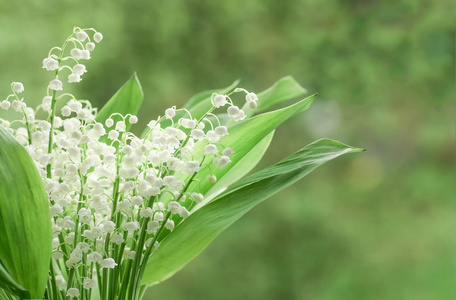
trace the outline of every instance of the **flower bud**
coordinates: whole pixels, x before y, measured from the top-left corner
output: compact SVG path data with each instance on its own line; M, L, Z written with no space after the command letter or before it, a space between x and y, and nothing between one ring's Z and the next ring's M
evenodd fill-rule
M11 104L9 101L5 100L4 99L1 103L0 101L0 108L5 109L3 110L8 110Z
M62 115L66 117L70 116L71 112L71 110L69 106L65 106L63 107L62 107L61 111Z
M257 108L257 102L255 101L248 101L247 103L249 108L253 109Z
M216 183L217 181L217 179L215 175L208 175L206 179L207 179L208 182L212 183Z
M93 38L95 42L100 43L103 38L103 35L99 32L98 32L94 34Z
M110 119L107 119L105 123L108 128L112 127L114 124L114 123L113 119L109 118Z
M129 122L132 124L136 124L138 122L138 118L136 116L132 115L131 117L130 115Z

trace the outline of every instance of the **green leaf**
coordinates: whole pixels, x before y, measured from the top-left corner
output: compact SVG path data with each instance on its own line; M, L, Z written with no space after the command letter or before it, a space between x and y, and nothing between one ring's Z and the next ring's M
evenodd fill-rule
M259 160L251 160L249 165L248 159L243 160L246 163L236 166L248 153L251 153L251 158L262 156L266 150L268 146L264 148L262 154L256 151L250 152L254 147L271 132L286 120L301 112L309 108L316 95L316 93L294 104L284 108L256 116L234 124L228 125L229 136L222 137L219 143L225 147L230 147L236 152L231 158L231 163L222 169L205 167L198 172L194 179L200 183L193 185L187 190L190 192L199 192L207 196L213 197L219 192L246 174L257 164ZM277 103L286 99L291 99L297 96L302 95L305 91L292 77L288 76L280 80L267 90L261 93L266 102L266 106L272 103ZM201 160L206 142L196 144L194 152L194 158ZM219 181L215 186L206 180L206 177L213 173ZM242 172L240 177L230 176L231 172L234 175L245 167L250 167ZM165 203L171 200L167 194L162 200ZM207 199L198 206L204 205ZM186 178L180 178L182 181Z
M30 297L28 291L17 283L6 270L1 262L0 263L0 288L4 288L3 289L12 291L15 295L18 295Z
M206 179L208 175L213 174L220 180L226 175L260 142L280 125L288 119L299 113L304 111L309 108L315 96L315 94L294 104L282 109L262 114L234 124L228 128L229 135L225 136L220 139L219 144L225 147L230 147L236 152L230 157L231 163L221 169L207 166L201 168L194 178L200 183L191 185L188 190L190 192L196 191L205 195L210 189L212 193L216 193L227 186L219 184L216 187ZM204 148L206 142L195 144L194 154L194 158L200 161L204 153ZM256 165L252 163L250 170ZM232 183L232 180L226 182ZM248 167L248 164L243 165Z
M52 237L51 220L47 195L36 167L27 152L4 128L0 126L0 260L8 274L21 286L28 290L32 298L39 298L43 297L48 275L51 252Z
M314 142L278 163L252 175L234 185L192 214L184 221L176 227L174 231L163 240L160 246L150 257L141 284L157 283L170 277L203 251L212 240L252 208L262 201L304 177L317 167L341 155L352 152L362 151L363 149L354 148L332 140L325 139Z
M275 83L269 88L267 90L263 91L257 95L259 99L257 109L256 107L255 112L260 112L265 110L278 103L296 98L303 97L308 91L300 85L292 76L287 76L282 78ZM246 114L249 115L249 111L246 111ZM244 110L248 106L244 106Z
M268 148L272 140L275 131L273 130L257 144L245 155L224 174L205 194L205 202L210 200L218 194L224 189L237 181L243 177L253 169L259 162ZM196 206L195 209L203 205L201 202L200 205Z
M130 79L118 90L104 106L99 112L96 117L96 121L104 124L111 114L115 113L119 113L124 116L128 114L136 115L140 109L144 96L143 91L136 73L134 73ZM131 126L127 121L126 123L127 127L127 132ZM113 118L113 119L117 121L121 119ZM107 140L106 136L103 137Z

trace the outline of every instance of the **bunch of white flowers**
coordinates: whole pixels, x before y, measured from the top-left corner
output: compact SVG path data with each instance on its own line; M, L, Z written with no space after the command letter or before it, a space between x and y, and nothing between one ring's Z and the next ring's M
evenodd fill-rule
M189 216L194 205L205 200L201 193L187 191L190 185L199 185L194 176L204 166L211 168L224 168L236 151L219 143L221 137L229 134L228 128L222 125L211 111L228 106L226 112L235 121L243 120L247 115L233 103L229 95L212 94L212 108L197 120L185 109L168 108L163 115L149 122L145 135L141 138L127 131L127 127L138 122L136 115L114 113L103 124L96 121L97 111L89 101L76 99L72 94L62 92L64 84L60 79L66 75L68 83L79 82L87 69L80 61L90 59L96 44L102 40L102 34L93 29L83 29L76 27L61 47L52 48L47 58L43 59L43 68L54 73L54 77L49 83L46 95L36 110L29 107L19 95L25 90L21 82L12 82L12 94L0 103L1 108L7 110L11 107L22 115L22 119L10 122L0 119L1 124L25 147L37 166L48 195L53 228L53 252L47 296L51 298L52 287L57 287L58 291L52 294L52 299L64 299L69 298L89 299L93 288L98 284L100 289L106 289L111 280L124 283L133 280L133 284L123 284L115 294L125 300L138 283L138 277L149 256L159 245L159 235L165 235ZM256 95L243 89L237 89L233 92L245 93L248 106L255 109L258 99ZM194 148L202 147L202 158L198 160L194 157ZM38 119L40 109L48 115L44 120ZM64 102L60 113L56 111L56 102ZM206 178L212 184L218 180L213 174Z

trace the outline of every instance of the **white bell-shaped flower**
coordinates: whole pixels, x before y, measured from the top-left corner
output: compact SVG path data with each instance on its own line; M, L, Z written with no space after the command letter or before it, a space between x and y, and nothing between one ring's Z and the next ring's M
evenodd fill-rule
M245 98L246 102L254 101L258 101L258 98L256 94L251 92L247 94L246 94Z
M77 60L82 59L82 51L78 48L74 48L70 50L70 55Z
M224 95L216 95L214 98L213 102L215 107L218 108L223 106L227 104L227 97Z
M14 92L19 94L20 93L24 92L24 85L20 82L14 82L13 84L13 88Z
M103 37L103 35L99 32L98 32L94 34L93 38L95 42L100 43L102 41Z
M68 77L68 81L69 83L73 83L80 82L82 80L80 76L81 75L76 74L72 73L74 74L70 74Z
M85 47L87 50L92 52L95 48L96 47L95 43L91 42L90 42L86 44Z
M79 41L84 42L88 37L87 33L84 31L80 31L76 33L76 37Z
M52 80L49 84L49 88L52 90L56 90L58 91L63 90L63 85L61 81L57 79Z
M101 263L101 268L108 268L113 269L116 265L117 267L117 264L113 258L105 258Z
M83 288L86 289L90 289L96 286L97 284L96 280L91 278L84 278L83 283Z
M71 298L78 297L80 296L80 292L79 289L75 288L69 288L67 291L66 296L71 297Z
M175 107L171 107L173 108L169 108L165 110L165 115L167 119L171 119L175 116L176 112Z
M231 161L228 156L222 156L220 157L215 157L213 160L213 164L217 167L222 168L226 166Z
M226 148L222 151L222 155L225 156L229 157L235 153L235 152L232 148L228 147Z
M43 68L44 68L49 71L53 71L58 69L59 67L59 62L56 60L52 58L45 58L43 61Z
M169 219L168 219L165 224L165 228L166 228L171 231L174 229L175 225L174 221Z
M85 73L87 72L85 65L81 64L75 64L77 65L73 66L73 73L74 73L81 76Z
M191 199L197 203L201 203L204 199L204 196L200 193L192 193L191 195Z
M214 130L217 135L222 136L228 135L228 130L226 126L217 126Z
M212 144L207 144L209 145L206 145L204 149L204 153L208 155L214 155L218 153L218 149L216 145Z
M135 116L133 115L129 117L129 123L132 124L136 124L138 122L138 118Z
M5 109L3 110L8 110L11 104L9 101L5 100L4 100L0 102L0 108Z

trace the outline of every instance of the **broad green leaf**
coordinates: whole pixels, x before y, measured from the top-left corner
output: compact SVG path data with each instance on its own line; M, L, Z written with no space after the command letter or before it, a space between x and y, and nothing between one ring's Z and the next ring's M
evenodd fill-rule
M206 201L208 201L213 198L227 187L234 183L242 178L254 168L259 162L268 148L272 140L275 131L273 130L256 145L244 156L226 173L214 184L204 196ZM203 203L201 203L194 208L197 209L203 205Z
M278 163L254 174L240 181L216 197L203 207L192 214L161 242L160 246L150 257L141 284L157 283L167 279L198 255L222 232L252 208L265 199L285 188L302 178L319 166L346 153L363 151L363 149L354 148L332 140L322 139L307 146Z
M255 157L255 151L250 151L268 134L289 118L309 108L316 94L294 104L279 110L270 112L229 125L229 135L224 137L218 142L226 147L230 147L236 152L231 158L232 162L222 169L205 167L197 173L195 178L199 183L190 187L189 192L199 192L208 196L214 196L219 192L240 178L228 174L235 174L238 170L242 170L243 166L237 166L240 160L249 153L251 153L251 157ZM263 107L267 108L272 105L281 101L292 99L305 93L305 91L292 77L288 76L278 81L270 88L259 94L265 102ZM203 149L206 144L202 142L195 147L194 156L197 159L201 159L203 155ZM243 176L251 170L258 162L253 160L248 164L248 159L244 159L244 166L250 166L250 169L246 169L241 175ZM214 174L217 178L219 182L214 186L205 179L209 174ZM165 202L170 201L170 197L167 195L161 200ZM186 178L180 178L182 181ZM197 207L206 203L204 202Z
M131 114L136 115L140 109L144 96L143 91L136 73L134 73L130 79L117 91L98 113L96 117L96 121L104 124L111 114L115 113L119 113L123 115ZM126 123L127 127L127 132L131 126L127 121ZM120 119L112 118L117 121ZM104 138L106 139L106 135Z
M43 296L48 276L51 252L52 234L49 207L47 195L36 167L27 152L4 128L0 126L0 260L8 274L21 286L28 290L32 298L39 298Z
M212 194L217 192L213 184L206 180L208 175L213 174L220 180L233 168L261 141L281 124L298 113L302 112L309 108L315 96L315 94L294 104L282 109L262 114L234 124L228 128L229 135L222 137L218 143L226 147L230 147L236 152L230 157L231 163L221 169L214 167L205 166L197 173L194 179L200 183L191 185L188 190L189 192L196 191L205 195L210 189ZM194 157L201 161L206 143L202 142L195 145ZM219 190L225 187L220 184L216 186Z
M273 130L257 144L246 154L242 158L231 165L227 172L223 174L223 176L219 178L215 184L206 186L200 182L188 191L205 192L204 197L204 201L198 204L190 210L197 210L210 200L216 196L224 190L230 185L239 180L252 170L259 162L268 148L272 140L275 131ZM171 218L175 223L179 223L182 220L180 216L175 215ZM166 230L158 237L160 242L170 231ZM160 200L165 203L171 200L171 197L166 197ZM203 189L198 188L203 185ZM190 204L189 199L186 204ZM207 187L210 189L206 192Z
M283 109L265 113L239 122L228 128L229 135L223 137L217 142L225 147L231 147L235 152L230 158L231 162L222 169L207 165L202 167L198 173L194 176L195 183L189 186L187 192L197 192L206 195L210 189L212 194L216 194L228 185L217 184L214 189L214 184L206 180L207 176L213 174L218 180L222 180L225 175L232 169L261 141L281 124L288 119L299 113L304 111L309 108L315 96L313 95ZM198 161L201 161L204 154L204 148L207 144L207 140L196 143L193 153L193 158ZM169 194L164 194L160 200L165 203L171 201ZM180 180L186 181L189 176L183 175L175 175ZM258 161L253 160L249 170L242 175L244 175L254 167ZM232 183L232 179L221 182ZM213 159L213 156L209 156L207 160ZM199 206L203 205L208 200L205 200Z

